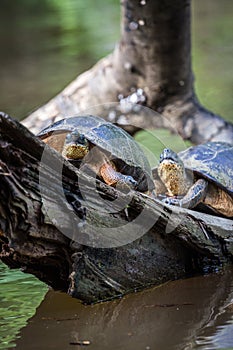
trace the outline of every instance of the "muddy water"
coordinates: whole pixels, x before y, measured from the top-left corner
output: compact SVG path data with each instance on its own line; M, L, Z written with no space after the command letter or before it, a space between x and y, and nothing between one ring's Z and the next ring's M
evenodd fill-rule
M36 349L79 349L81 346L70 344L85 341L91 342L85 348L99 350L110 350L169 349L219 349L233 348L233 268L227 268L223 271L200 277L195 277L183 280L170 282L162 286L127 296L121 299L89 306L84 306L78 301L62 293L49 291L36 313L27 326L21 332L21 337L17 343L17 349L27 350Z

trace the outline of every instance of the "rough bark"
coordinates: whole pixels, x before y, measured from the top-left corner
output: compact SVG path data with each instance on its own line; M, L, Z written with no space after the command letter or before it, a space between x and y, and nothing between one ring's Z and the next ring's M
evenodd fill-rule
M233 223L229 220L179 208L171 208L143 194L136 192L123 193L96 180L97 191L100 197L96 197L96 191L93 191L92 178L76 169L54 150L45 148L45 144L31 134L28 130L5 114L0 114L0 174L1 178L0 185L1 200L0 205L0 231L1 259L11 267L20 267L38 277L55 288L67 291L72 295L88 303L111 298L139 289L174 279L183 277L195 272L213 268L232 259L233 251L232 231ZM100 208L99 198L104 199ZM150 223L146 233L145 227ZM107 228L107 236L103 235ZM140 220L135 221L139 216ZM45 153L48 158L44 158Z
M35 132L56 119L86 112L98 114L125 127L125 123L131 124L131 132L138 128L165 127L177 132L184 138L190 140L194 143L200 143L210 140L222 140L233 143L233 126L204 108L199 103L195 95L193 87L193 76L191 66L190 21L190 0L168 0L162 1L158 0L150 1L122 0L122 11L121 38L113 53L99 61L93 68L79 76L63 91L57 96L30 116L25 121L25 125L30 129ZM139 107L135 108L134 103L131 109L125 111L124 98L128 101L138 103ZM141 104L151 109L140 108Z

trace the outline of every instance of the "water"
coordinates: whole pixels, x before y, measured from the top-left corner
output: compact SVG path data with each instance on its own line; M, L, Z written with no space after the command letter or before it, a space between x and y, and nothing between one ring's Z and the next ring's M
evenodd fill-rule
M0 263L0 349L5 349L8 347L13 347L15 344L15 340L18 336L18 331L27 324L28 319L34 315L37 307L41 302L48 289L48 287L43 284L33 276L24 273L19 270L10 271L4 264Z
M18 270L10 270L0 264L0 349L5 349L17 343L17 349L65 349L72 348L69 342L86 339L91 341L90 349L136 349L202 349L233 349L232 295L233 291L232 277L233 273L232 267L222 272L203 277L196 277L182 281L171 282L159 288L128 296L120 300L88 307L82 305L64 294L51 291L47 294L47 287L35 278ZM20 119L61 91L74 77L89 68L99 59L112 51L119 35L120 8L118 1L62 0L0 0L1 9L0 16L0 109ZM193 60L198 96L204 105L233 122L232 107L232 87L233 83L232 64L232 41L233 23L232 18L233 2L229 0L193 0ZM36 309L45 296L43 303Z
M207 350L233 348L233 335L232 331L233 323L233 290L233 269L229 268L223 272L209 275L204 277L194 277L189 279L171 282L158 287L138 293L129 295L119 300L89 306L85 306L64 294L50 291L27 327L22 330L21 337L17 343L17 349L27 350L36 349L53 349L60 350L72 348L69 343L86 340L92 344L87 349L102 350L137 350L144 349L173 350L190 349Z

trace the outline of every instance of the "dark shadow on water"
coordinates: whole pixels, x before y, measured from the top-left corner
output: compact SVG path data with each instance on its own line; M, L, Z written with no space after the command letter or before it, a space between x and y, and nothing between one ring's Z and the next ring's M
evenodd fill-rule
M78 349L82 347L69 343L86 340L91 344L85 348L98 350L113 349L121 350L158 349L212 349L233 347L233 339L232 332L233 322L232 318L233 314L233 268L228 268L221 272L202 277L196 277L168 283L162 286L124 297L122 299L90 306L84 306L78 301L62 293L50 291L38 309L36 314L30 321L27 327L21 331L21 337L17 344L17 349L29 350L36 349Z

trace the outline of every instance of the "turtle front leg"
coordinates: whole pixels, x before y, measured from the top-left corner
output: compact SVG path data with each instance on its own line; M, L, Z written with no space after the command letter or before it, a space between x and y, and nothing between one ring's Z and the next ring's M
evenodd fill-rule
M134 179L132 176L122 174L116 170L116 168L113 162L108 162L110 163L105 162L100 168L100 174L103 179L108 185L113 186L119 185L122 187L129 187L130 189L134 189L137 187L138 183Z
M173 198L169 198L169 197L163 200L166 204L180 206L186 208L193 208L201 202L203 202L206 196L207 192L208 185L208 181L207 181L203 179L199 179L192 185L186 194L182 199Z

